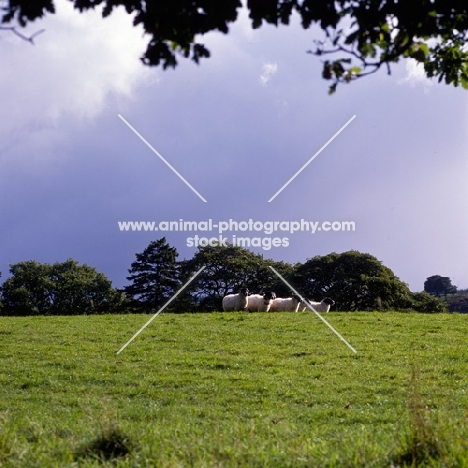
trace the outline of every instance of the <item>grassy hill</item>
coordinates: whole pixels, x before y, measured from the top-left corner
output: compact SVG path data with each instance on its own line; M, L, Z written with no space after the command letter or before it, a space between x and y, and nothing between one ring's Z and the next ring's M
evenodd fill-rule
M313 313L235 313L161 314L119 355L115 354L151 316L145 315L118 315L59 317L0 318L0 467L22 467L115 466L126 467L301 467L468 466L468 353L467 349L468 323L466 315L450 314L360 313L327 313L326 318L358 351L354 355Z

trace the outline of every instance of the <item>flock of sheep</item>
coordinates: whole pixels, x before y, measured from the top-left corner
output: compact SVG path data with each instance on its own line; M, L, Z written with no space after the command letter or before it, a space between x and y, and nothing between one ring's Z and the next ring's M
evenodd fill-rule
M317 312L328 312L335 303L331 298L326 297L320 302L307 301L302 301L300 297L294 294L289 298L277 298L275 292L266 292L263 294L255 294L249 295L248 288L241 288L238 294L229 294L224 297L222 303L224 311L243 311L247 310L250 312L274 312L289 311L293 312L304 311L310 306Z

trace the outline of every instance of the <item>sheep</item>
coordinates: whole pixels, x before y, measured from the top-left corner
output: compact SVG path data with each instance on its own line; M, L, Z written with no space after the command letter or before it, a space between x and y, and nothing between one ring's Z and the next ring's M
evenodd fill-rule
M237 311L246 310L248 302L248 296L249 292L247 288L241 288L238 294L229 294L223 297L222 304L224 311Z
M311 310L307 307L306 303L310 304L316 312L323 312L328 313L330 309L331 306L335 304L335 301L328 297L326 297L320 302L307 301L302 303L299 305L298 310L299 311Z
M247 307L250 312L268 312L270 309L272 303L276 297L276 293L269 291L262 294L264 295L258 294L253 294L248 297L248 303Z
M273 302L269 310L273 312L285 311L289 311L296 312L299 306L302 302L299 296L293 294L291 298L276 298Z

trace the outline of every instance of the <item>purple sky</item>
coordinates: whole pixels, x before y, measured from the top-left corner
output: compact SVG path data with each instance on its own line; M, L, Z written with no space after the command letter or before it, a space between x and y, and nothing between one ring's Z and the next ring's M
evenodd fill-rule
M66 2L58 1L58 14L28 27L30 33L45 27L33 46L4 31L0 37L0 93L3 112L0 116L0 270L6 279L9 264L32 259L50 263L71 257L104 272L118 288L126 284L127 271L136 254L163 234L178 250L181 258L190 258L196 249L185 246L189 232L119 232L117 221L203 221L207 219L245 221L355 221L355 232L279 233L274 234L226 232L225 236L288 237L290 246L252 249L278 261L301 262L314 256L354 249L375 255L414 291L421 291L426 277L437 274L450 277L459 288L468 288L468 92L424 79L412 62L400 62L389 76L383 71L347 86L339 86L336 95L327 96L328 83L321 79L320 59L305 53L321 35L317 30L304 31L295 23L288 27L264 27L253 32L244 14L228 35L211 33L204 38L213 56L199 66L183 60L175 71L144 67L139 60L146 44L140 30L131 27L131 18L119 10L103 22L98 11L80 15ZM208 201L204 204L123 122L119 113ZM355 114L357 118L269 204L269 199Z

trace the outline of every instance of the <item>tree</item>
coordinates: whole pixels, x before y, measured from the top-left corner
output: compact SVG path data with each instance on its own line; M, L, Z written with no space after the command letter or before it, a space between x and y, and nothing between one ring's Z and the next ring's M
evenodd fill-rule
M446 301L447 299L447 294L454 294L457 290L456 286L452 285L450 277L443 277L439 275L434 275L427 278L424 284L424 290L428 293L437 297L443 294Z
M468 290L459 290L456 295L452 296L448 302L448 308L450 312L468 313Z
M200 246L192 258L183 264L183 275L185 281L203 266L206 266L202 273L193 281L188 290L197 309L202 310L220 310L222 298L228 293L237 292L242 287L246 286L251 290L259 288L264 276L266 267L261 256L239 246L227 245L229 246Z
M262 255L253 253L247 249L229 244L228 246L213 246L199 247L192 259L185 261L182 267L184 282L204 265L205 269L193 282L188 289L192 298L192 302L197 310L221 310L222 299L226 294L235 293L242 287L246 286L250 292L258 293L266 290L278 291L282 287L285 291L285 287L268 266L272 266L281 274L286 276L293 270L289 264L282 262L276 262L264 259Z
M447 306L445 302L439 298L431 295L424 291L422 292L411 293L412 301L411 308L418 312L428 313L447 312Z
M4 305L6 314L19 315L42 315L46 314L50 311L51 303L50 291L52 290L53 286L49 279L50 265L46 264L41 264L35 261L25 261L10 265L10 271L11 277L6 280L2 286L1 290L2 294L2 301Z
M413 58L424 67L426 75L456 86L461 85L468 89L468 51L466 44L468 37L468 3L464 0L416 0L408 1L382 0L247 0L247 6L252 28L259 28L264 23L275 25L288 25L294 12L300 16L302 27L308 29L317 24L322 30L325 37L320 41L314 41L315 49L308 51L319 57L342 54L333 60L324 60L322 78L331 81L330 93L334 92L339 83L347 83L385 67L390 74L392 64L403 58ZM230 25L236 21L242 4L241 0L159 0L154 2L138 0L70 0L80 12L102 5L102 17L109 16L117 6L123 6L128 14L133 14L133 25L141 25L149 38L147 48L141 59L144 64L176 68L178 55L199 63L200 59L209 57L210 53L199 37L211 31L228 33ZM16 20L23 27L36 19L55 12L54 0L12 0L4 8L3 25Z
M298 266L292 280L300 292L310 299L319 301L327 295L337 301L333 309L343 311L370 310L414 310L418 312L443 312L447 310L443 301L424 292L420 293L414 293L410 291L407 285L396 277L392 270L385 266L375 257L369 254L356 251L350 251L340 254L334 253L324 256L317 256Z
M298 267L293 280L298 290L312 300L319 301L324 297L329 296L336 302L335 309L345 311L386 309L405 309L411 306L411 294L407 285L399 280L391 270L370 254L353 251L349 251L341 254L334 253L324 256L317 256L310 259Z
M51 301L50 314L74 314L104 312L112 311L122 303L123 299L123 295L112 288L112 284L103 273L97 272L96 269L86 264L80 265L74 259L68 259L67 261L54 263L49 269L48 280L52 287L49 289L48 294Z
M177 288L180 284L177 260L178 254L176 248L170 246L167 242L165 237L156 241L152 241L144 251L136 254L136 261L131 264L131 268L127 271L131 274L126 278L132 283L124 288L126 294L136 299L137 304L148 310L158 308L173 296Z
M111 287L111 283L105 276L86 264L80 265L73 258L61 263L57 262L53 265L32 261L20 262L10 266L11 277L6 280L1 288L2 300L4 304L4 313L8 315L55 315L62 314L66 315L103 312L116 310L122 304L123 296Z

